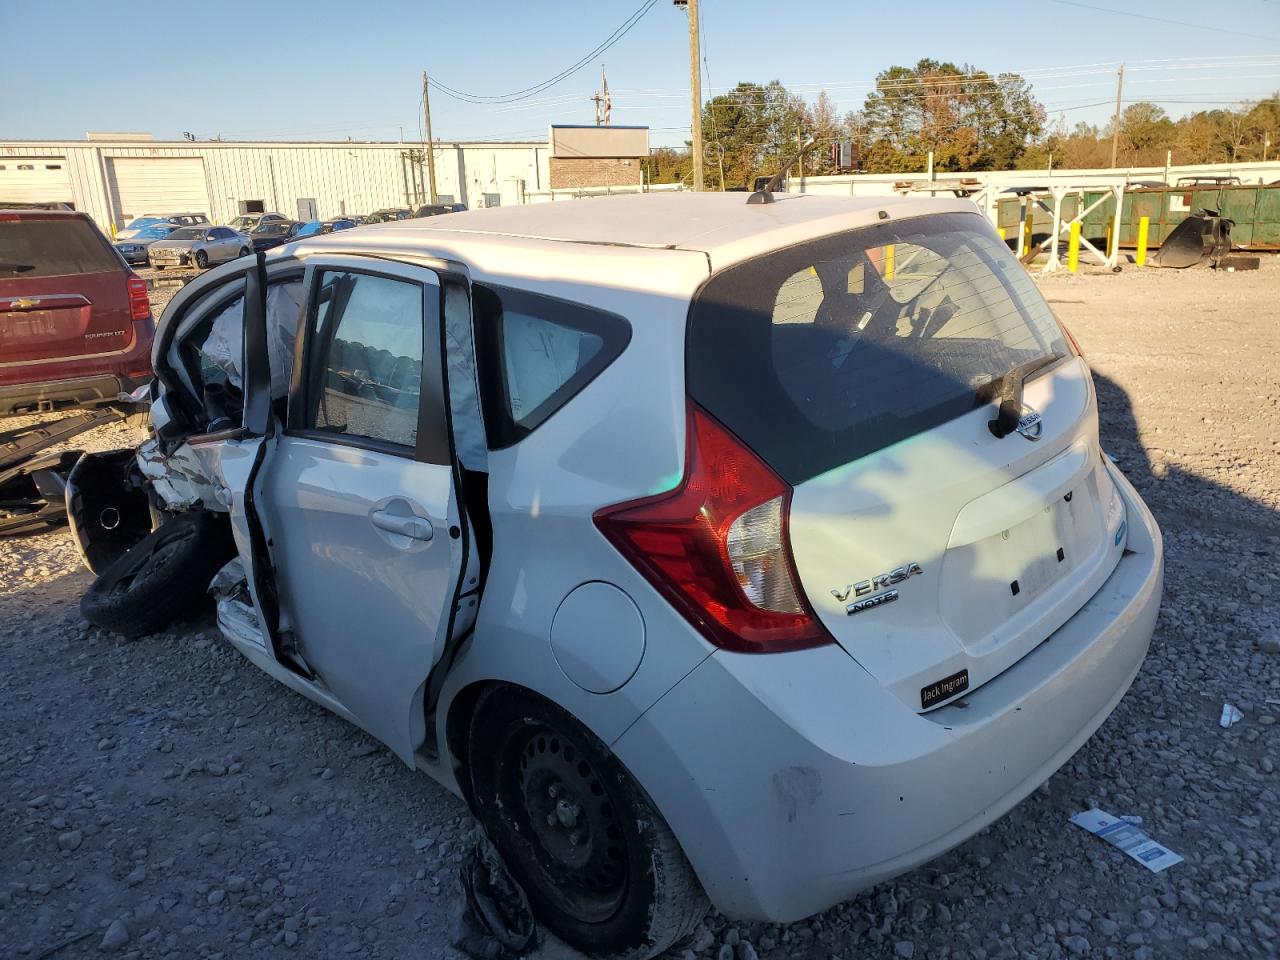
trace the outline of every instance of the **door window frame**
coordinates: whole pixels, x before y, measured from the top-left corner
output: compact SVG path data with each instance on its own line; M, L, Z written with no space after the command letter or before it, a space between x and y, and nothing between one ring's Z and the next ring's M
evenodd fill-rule
M418 462L441 465L452 464L443 347L444 292L439 274L430 267L381 260L374 262L355 256L326 256L307 258L304 283L304 311L300 321L289 390L285 435L367 450ZM423 321L422 377L417 409L415 445L411 447L380 439L340 433L308 425L308 367L316 332L315 320L319 307L320 277L322 273L349 273L419 285L422 291ZM436 391L435 404L428 402L432 390Z

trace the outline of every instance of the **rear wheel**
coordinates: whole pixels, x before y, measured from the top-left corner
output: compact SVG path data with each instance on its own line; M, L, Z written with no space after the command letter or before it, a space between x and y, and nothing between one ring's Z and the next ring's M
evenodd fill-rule
M592 956L638 959L654 956L686 937L706 913L708 904L703 891L669 827L609 749L561 708L519 687L498 686L482 695L472 722L469 747L473 793L481 823L526 893L538 920L568 944Z
M248 256L250 253L249 247L242 247L239 252L239 256L242 257Z
M201 269L206 269L209 264L208 255L204 250L196 251L195 258L195 264Z

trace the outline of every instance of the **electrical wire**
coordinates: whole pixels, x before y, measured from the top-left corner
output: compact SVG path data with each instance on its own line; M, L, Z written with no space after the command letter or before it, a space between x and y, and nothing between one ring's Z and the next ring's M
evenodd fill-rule
M1209 25L1192 23L1184 21L1104 7L1096 6L1071 0L1054 0L1055 3L1076 7L1119 16L1124 16L1162 23L1244 37L1256 40L1265 40L1273 42L1280 42L1280 38L1271 37L1242 31L1237 31Z
M580 70L623 38L656 4L658 0L647 0L603 41L583 57L551 78L520 90L505 94L492 95L469 93L455 89L434 79L428 80L431 86L447 96L467 103L478 104L496 104L509 103L529 98L561 82Z

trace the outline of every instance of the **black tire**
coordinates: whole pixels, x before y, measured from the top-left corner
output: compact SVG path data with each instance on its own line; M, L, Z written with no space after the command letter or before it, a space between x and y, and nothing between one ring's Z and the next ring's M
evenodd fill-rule
M242 257L248 256L250 253L249 247L242 247L239 252L239 256Z
M205 250L200 250L195 253L195 262L198 268L203 269L207 269L209 265L208 255Z
M483 693L472 718L468 750L472 796L479 821L526 892L536 918L565 942L590 956L647 960L689 936L708 910L708 900L668 825L610 750L563 709L527 690L499 684Z
M131 638L157 632L176 620L212 604L206 590L211 579L236 553L227 516L200 511L173 516L106 568L80 600L81 613L87 621L106 630Z

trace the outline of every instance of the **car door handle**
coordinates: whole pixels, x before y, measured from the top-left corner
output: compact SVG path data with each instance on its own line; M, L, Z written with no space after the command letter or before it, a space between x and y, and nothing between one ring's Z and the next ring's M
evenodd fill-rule
M431 541L433 534L432 526L429 520L415 516L407 516L394 514L384 510L375 510L370 515L371 521L376 528L384 531L401 535L420 541Z

